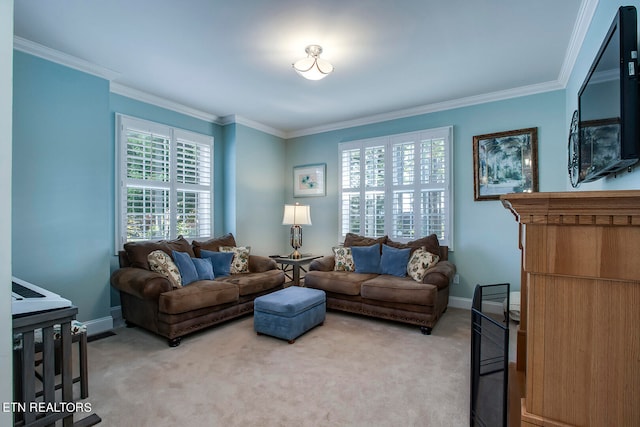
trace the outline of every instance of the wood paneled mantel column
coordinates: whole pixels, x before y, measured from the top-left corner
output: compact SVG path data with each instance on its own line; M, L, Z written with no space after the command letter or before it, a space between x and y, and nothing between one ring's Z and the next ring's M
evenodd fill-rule
M518 333L517 368L525 371L525 385L521 408L521 426L637 426L640 421L640 190L509 194L501 196L502 204L513 213L520 225L520 246L522 250L521 323Z

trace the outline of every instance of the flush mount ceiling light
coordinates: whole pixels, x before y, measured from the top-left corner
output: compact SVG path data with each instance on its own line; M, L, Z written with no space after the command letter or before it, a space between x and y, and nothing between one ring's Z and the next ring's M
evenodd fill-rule
M308 45L305 50L308 56L295 62L293 65L294 70L303 77L309 80L321 80L333 71L334 69L333 65L327 61L322 59L319 57L323 50L321 46L317 45Z

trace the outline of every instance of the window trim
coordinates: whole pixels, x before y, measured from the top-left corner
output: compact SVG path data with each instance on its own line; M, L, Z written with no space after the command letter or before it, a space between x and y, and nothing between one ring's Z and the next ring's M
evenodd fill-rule
M412 136L416 142L424 139L445 138L445 163L446 167L444 188L445 194L445 237L440 244L449 246L449 250L453 251L454 239L454 215L453 150L454 146L453 131L453 126L446 126L437 128L419 130L415 131L339 143L338 156L338 241L342 242L348 230L343 230L343 208L342 204L343 194L343 151L357 149L363 150L369 147L384 145L385 149L385 175L384 181L385 205L385 212L392 212L393 194L393 189L398 187L393 185L393 166L387 167L386 165L393 165L393 153L392 146L400 140ZM365 200L364 195L367 190L363 184L365 163L363 160L360 165L361 183L359 187L361 204L361 219ZM384 228L386 235L392 235L393 221L385 221ZM407 186L415 189L421 185L415 183ZM362 225L360 233L364 235L364 221L360 221ZM394 240L405 242L411 239L394 238ZM414 240L424 236L415 236Z
M114 217L115 221L114 234L115 249L116 255L126 242L126 216L123 211L126 207L126 190L127 171L126 164L127 152L126 133L127 129L134 127L139 130L169 136L169 172L170 180L165 184L160 184L157 188L167 188L170 192L169 199L175 201L177 192L183 190L210 191L210 222L209 226L212 234L214 229L214 137L175 127L118 113L115 113L115 190ZM178 139L187 140L194 143L208 145L210 152L210 185L178 183L176 179L177 174L176 145ZM169 239L177 238L177 221L173 217L169 226Z

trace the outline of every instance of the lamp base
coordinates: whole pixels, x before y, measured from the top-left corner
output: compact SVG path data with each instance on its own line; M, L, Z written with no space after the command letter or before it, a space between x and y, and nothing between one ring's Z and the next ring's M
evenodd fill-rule
M302 257L298 250L296 248L289 256L290 259L300 259Z

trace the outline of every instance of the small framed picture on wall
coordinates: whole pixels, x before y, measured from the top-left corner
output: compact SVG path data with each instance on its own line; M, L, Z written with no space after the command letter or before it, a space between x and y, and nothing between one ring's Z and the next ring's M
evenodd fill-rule
M293 197L317 197L326 195L326 185L325 181L326 171L326 163L319 164L313 164L294 166L293 171Z

